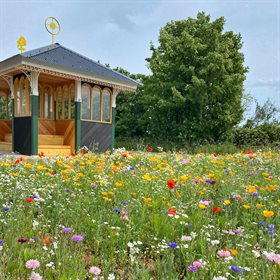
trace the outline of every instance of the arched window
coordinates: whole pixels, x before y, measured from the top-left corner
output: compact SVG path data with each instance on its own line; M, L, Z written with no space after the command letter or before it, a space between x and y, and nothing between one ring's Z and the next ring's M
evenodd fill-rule
M31 111L30 98L30 87L29 80L22 76L20 79L16 78L14 82L14 115L17 116L26 116L30 115Z
M69 104L68 104L70 108L69 107L70 112L69 117L70 119L74 119L75 117L75 89L74 84L71 84L70 87L69 92L70 90L70 97L69 95L70 100Z
M81 118L86 120L90 120L91 118L91 101L90 103L91 97L91 90L89 85L86 84L82 86L82 90L81 95L82 95Z
M99 122L103 122L110 123L111 121L111 102L112 96L110 88L104 88L103 90L98 86L93 86L92 88L87 84L82 85L82 99L81 120L87 120Z
M20 107L19 105L20 111L20 115L25 115L26 113L26 93L25 78L22 76L20 79Z
M110 122L111 120L111 92L108 88L104 88L102 92L102 122Z
M56 118L57 120L62 119L62 89L59 85L59 87L57 87L56 92Z
M20 95L19 84L19 80L17 77L14 82L14 112L15 116L19 115L20 113Z
M95 85L92 89L92 120L99 121L101 120L101 88L96 86Z

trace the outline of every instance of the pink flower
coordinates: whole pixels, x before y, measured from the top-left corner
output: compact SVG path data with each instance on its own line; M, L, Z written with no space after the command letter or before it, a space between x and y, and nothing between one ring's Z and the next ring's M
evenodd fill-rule
M266 258L272 262L273 262L280 265L280 254L271 253L267 253L269 254L266 254Z
M97 276L101 274L101 269L98 267L92 266L91 268L90 266L89 273L94 275Z
M203 205L207 206L213 201L210 199L206 199L208 200L203 200L199 201L199 204L203 204Z
M230 256L231 255L230 251L224 250L219 250L217 253L219 257L225 257L225 258Z
M33 270L29 279L32 280L42 280L43 279L42 276L39 275L41 274L35 273Z
M194 261L192 265L197 267L198 268L202 266L203 264L202 263L198 261Z
M32 260L28 260L26 263L26 268L34 270L40 266L40 262L37 260L30 259Z

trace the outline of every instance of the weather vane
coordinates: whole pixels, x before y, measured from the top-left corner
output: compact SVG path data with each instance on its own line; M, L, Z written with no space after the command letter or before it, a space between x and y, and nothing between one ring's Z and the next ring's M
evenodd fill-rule
M26 40L22 35L17 41L17 48L22 52L26 50L25 45L26 47L27 42L26 44Z
M54 36L58 34L60 31L60 25L57 19L53 17L48 17L47 19L46 17L45 23L45 27L48 32L52 35L52 44L54 44Z

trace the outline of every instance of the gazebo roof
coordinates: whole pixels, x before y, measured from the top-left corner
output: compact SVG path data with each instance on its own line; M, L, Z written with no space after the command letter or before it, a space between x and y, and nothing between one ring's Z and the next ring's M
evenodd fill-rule
M42 65L47 65L55 70L62 69L67 70L73 73L78 73L81 77L84 75L88 77L93 77L97 80L106 80L114 85L114 83L121 84L130 88L135 88L142 85L142 84L101 64L80 54L69 49L57 43L39 48L19 54L4 61L0 63L0 69L1 67L1 63L6 63L11 60L22 57L22 64L25 64L27 62L34 63Z

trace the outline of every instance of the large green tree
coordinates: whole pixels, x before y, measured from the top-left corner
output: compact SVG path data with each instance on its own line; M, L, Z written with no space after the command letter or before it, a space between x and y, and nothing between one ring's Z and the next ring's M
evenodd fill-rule
M241 121L243 113L242 100L245 75L248 70L244 65L244 56L241 51L242 43L241 35L228 31L224 32L225 19L221 17L211 22L210 16L200 11L195 19L191 18L184 20L168 22L160 31L158 47L151 46L152 56L146 60L153 74L145 81L145 97L146 111L144 116L146 129L154 137L187 142L210 141L218 141L223 134Z

